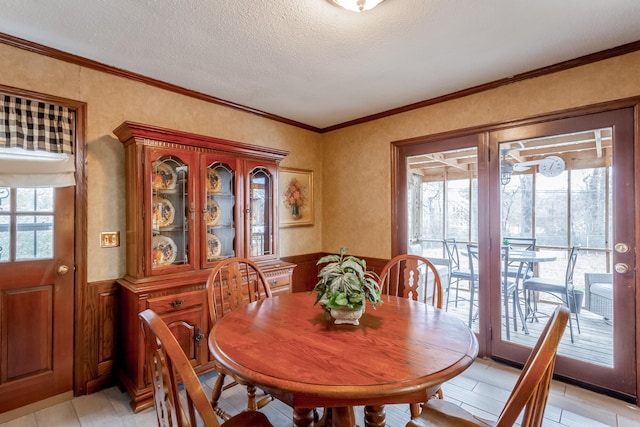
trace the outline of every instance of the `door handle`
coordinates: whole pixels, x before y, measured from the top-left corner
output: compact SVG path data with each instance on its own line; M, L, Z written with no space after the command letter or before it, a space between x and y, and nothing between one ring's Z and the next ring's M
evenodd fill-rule
M61 264L63 265L59 265L57 271L58 275L62 276L63 275L67 274L70 269L67 265Z

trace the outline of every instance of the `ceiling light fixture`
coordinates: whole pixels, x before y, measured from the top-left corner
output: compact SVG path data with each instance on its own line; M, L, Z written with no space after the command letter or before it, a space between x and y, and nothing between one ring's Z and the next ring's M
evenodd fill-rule
M507 160L506 157L510 150L508 149L501 149L501 153L503 157L500 163L501 171L501 184L506 185L510 182L514 167L512 163Z
M330 0L335 4L345 9L356 12L361 12L366 11L372 9L376 6L385 0Z

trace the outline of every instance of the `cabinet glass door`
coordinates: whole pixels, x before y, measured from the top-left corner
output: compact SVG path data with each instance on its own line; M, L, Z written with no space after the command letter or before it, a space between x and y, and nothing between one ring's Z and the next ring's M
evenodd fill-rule
M267 169L263 167L258 167L251 170L248 176L249 182L249 222L248 233L249 255L252 257L260 257L274 254L274 218L273 209L274 177L272 173Z
M188 265L192 263L189 245L190 235L190 213L192 209L189 199L189 165L179 157L174 155L155 155L151 153L151 209L150 234L151 238L150 247L150 265L152 274L166 273L168 268L173 268Z
M235 243L236 234L235 209L235 171L229 164L222 161L217 161L208 165L206 169L206 185L205 198L203 204L203 216L205 235L203 252L206 263L210 263L236 256Z

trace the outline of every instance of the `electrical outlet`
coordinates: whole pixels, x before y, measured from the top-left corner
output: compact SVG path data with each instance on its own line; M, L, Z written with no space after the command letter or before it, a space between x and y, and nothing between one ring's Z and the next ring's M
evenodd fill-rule
M101 236L100 245L102 247L116 247L120 246L120 243L119 232L117 231L113 232L101 232L100 238Z

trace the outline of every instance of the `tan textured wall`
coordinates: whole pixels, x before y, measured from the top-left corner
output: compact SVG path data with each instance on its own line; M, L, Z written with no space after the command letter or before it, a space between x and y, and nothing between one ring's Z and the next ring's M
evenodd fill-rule
M291 154L282 161L282 166L314 170L317 177L315 190L315 208L318 213L322 204L322 184L319 179L322 175L322 135L225 107L201 101L139 83L0 44L0 57L4 68L0 76L0 84L80 101L87 103L88 238L88 282L122 277L125 270L125 242L118 248L99 248L99 235L100 231L121 231L121 239L125 238L124 149L111 131L126 120L133 121L265 146L288 150ZM316 215L315 226L281 229L280 255L284 256L321 251L322 215Z
M352 254L386 259L391 256L390 158L390 142L458 129L531 117L560 110L640 95L640 51L630 54L542 77L508 85L482 93L404 113L356 126L335 131L325 135L323 184L325 189L323 212L323 250L331 252L338 251L341 246L347 246Z
M543 77L509 85L482 93L321 135L224 107L185 97L135 82L55 60L0 44L0 56L4 66L0 78L0 84L88 102L87 144L89 217L88 226L89 257L88 280L93 281L120 277L124 272L124 245L117 249L99 248L99 231L119 230L125 236L123 148L111 131L123 121L128 120L288 150L291 154L282 162L282 166L314 170L315 226L280 229L280 255L285 256L324 251L336 252L343 245L353 254L387 259L391 254L390 191L390 142L457 129L524 118L564 109L640 95L640 52L635 53Z

